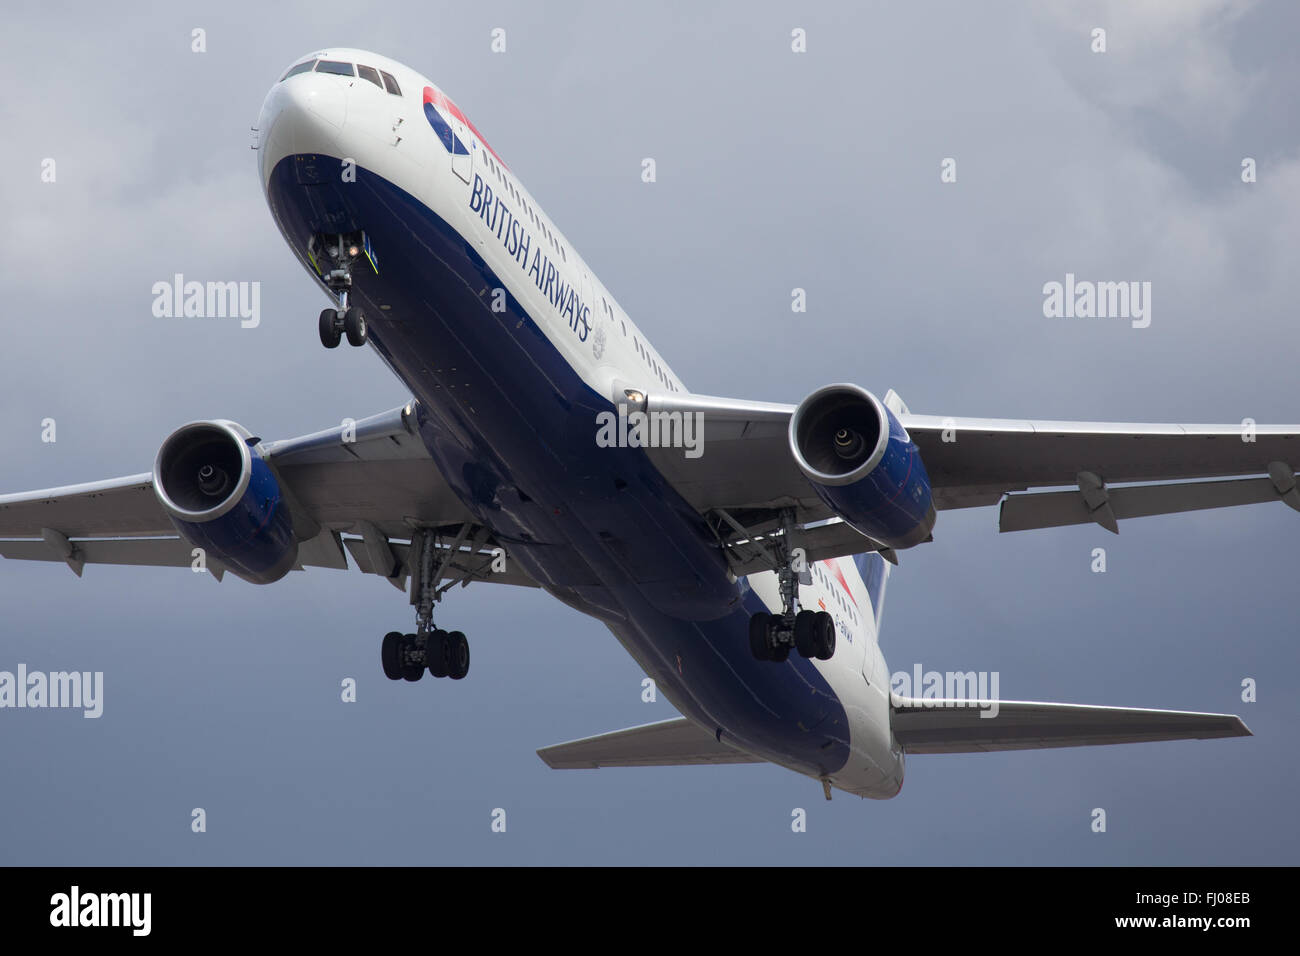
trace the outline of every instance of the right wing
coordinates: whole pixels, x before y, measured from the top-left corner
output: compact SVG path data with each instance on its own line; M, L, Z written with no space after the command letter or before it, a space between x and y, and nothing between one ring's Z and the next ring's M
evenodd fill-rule
M550 746L537 751L540 757L553 769L586 769L604 767L660 766L715 764L760 763L765 762L726 745L685 718L677 718Z
M1252 735L1242 720L1235 715L1051 703L961 700L927 700L893 696L893 733L907 754L960 753L1052 748L1191 739L1206 739ZM996 716L985 716L996 705Z

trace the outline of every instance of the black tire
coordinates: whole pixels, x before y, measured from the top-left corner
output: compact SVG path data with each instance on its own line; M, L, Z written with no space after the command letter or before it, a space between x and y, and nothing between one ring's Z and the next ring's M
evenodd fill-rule
M817 612L809 610L800 610L796 616L794 626L795 643L799 654L806 658L812 658L816 656L817 648L816 640Z
M341 334L336 325L337 313L336 309L326 309L321 312L318 324L320 339L324 347L332 349L339 346L341 339Z
M818 612L816 625L814 629L815 641L815 655L818 660L830 660L835 652L837 640L836 628L832 615L827 612Z
M426 661L430 674L436 678L447 677L449 672L448 635L446 631L438 629L428 633L426 652Z
M355 307L350 307L344 312L343 327L349 344L354 347L363 346L367 340L367 326L365 318L361 311Z
M401 643L404 636L398 632L390 632L384 636L381 648L381 659L384 675L391 680L398 680L403 676L401 658Z
M789 655L790 647L783 644L778 646L772 654L770 658L771 662L780 663L786 661Z
M448 667L447 676L454 680L461 680L467 675L470 663L470 648L466 637L461 631L452 631L447 636L445 643L447 649L446 656Z
M419 681L422 677L425 669L420 665L403 663L402 668L402 678L407 681L412 682ZM402 643L404 650L411 648L414 644L416 637L414 634L406 634L403 639Z
M771 616L768 612L758 612L751 616L749 623L749 640L751 652L754 658L761 661L766 661L770 659L768 643L768 632Z

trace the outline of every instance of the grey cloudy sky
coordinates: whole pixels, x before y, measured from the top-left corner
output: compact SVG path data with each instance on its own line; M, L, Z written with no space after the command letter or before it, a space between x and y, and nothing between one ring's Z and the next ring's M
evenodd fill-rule
M35 5L7 13L1 44L0 158L0 292L8 305L0 372L0 492L144 472L172 427L199 417L231 417L266 438L288 437L397 405L408 395L372 353L320 348L314 325L323 298L283 245L260 196L249 135L265 91L297 55L331 44L374 49L421 70L456 98L693 391L789 402L832 380L898 390L916 413L1125 421L1297 422L1295 295L1300 189L1295 6L1279 2L794 4L390 3ZM178 571L90 567L80 582L63 566L0 562L0 668L104 670L105 714L0 711L0 863L1295 863L1300 650L1294 568L1300 517L1278 504L1129 523L1117 539L1094 527L998 536L994 510L942 514L932 543L907 553L891 584L881 644L892 669L999 670L1003 698L1237 712L1256 732L1253 739L911 759L902 795L891 802L823 801L817 783L771 766L553 772L533 752L545 744L673 716L668 704L640 702L640 671L607 631L539 593L478 586L453 594L440 619L470 634L475 660L469 680L389 684L379 671L379 636L410 624L405 600L381 580L316 570L265 588ZM153 318L151 287L174 275L262 282L262 324ZM1043 318L1042 285L1065 276L1152 282L1152 324ZM339 680L358 678L358 703L339 702ZM791 808L810 810L807 834L790 833ZM1108 573L1089 573L1093 547L1108 548ZM489 833L492 808L507 808L508 833ZM808 313L790 313L791 288L807 289ZM1089 831L1092 807L1107 809L1108 833ZM791 28L807 29L808 53L790 52ZM942 158L957 159L958 182L939 183ZM206 808L208 833L190 833L192 807ZM1259 680L1259 702L1239 700L1244 677ZM506 29L507 53L489 52L491 28ZM1107 29L1107 53L1090 52L1090 30ZM207 30L207 53L189 52L193 27ZM658 182L640 182L642 158L656 158ZM1241 183L1242 157L1257 160L1258 182ZM57 160L57 183L39 182L43 158ZM57 419L57 443L39 441L45 417Z

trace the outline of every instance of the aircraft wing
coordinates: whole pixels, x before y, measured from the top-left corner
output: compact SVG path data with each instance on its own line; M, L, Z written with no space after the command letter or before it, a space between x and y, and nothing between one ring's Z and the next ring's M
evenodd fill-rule
M549 746L536 752L552 769L587 769L603 767L660 766L714 764L762 763L763 761L720 742L686 718L678 718Z
M305 567L348 568L347 552L363 572L382 574L398 587L405 586L407 544L415 527L449 529L448 539L464 527L457 553L444 569L443 580L461 578L536 586L519 571L481 575L492 544L440 475L410 423L408 406L358 421L353 428L340 427L263 445L288 502L299 544L298 571ZM154 493L151 472L99 482L0 496L0 557L22 560L65 561L79 576L87 563L191 567L192 546L179 536ZM223 573L218 564L208 562L218 579Z
M960 418L912 414L891 391L884 399L917 445L929 476L936 510L1001 504L999 531L1013 531L1094 521L1117 533L1119 519L1279 500L1300 511L1295 469L1300 466L1300 425L1200 425L1069 422ZM788 424L796 406L675 393L647 395L645 411L702 415L702 454L692 458L676 447L647 449L657 468L700 513L715 517L720 536L732 547L774 529L779 509L793 509L800 526L792 531L791 545L804 545L813 559L873 550L879 546L841 523L816 494L796 464L788 444ZM732 565L745 574L762 566L746 564L742 548Z
M894 696L893 701L893 731L898 742L908 754L961 753L1053 748L1190 739L1207 739L1253 735L1239 717L1233 715L1049 703L996 701L924 700ZM994 717L984 716L991 711L994 702L997 709Z

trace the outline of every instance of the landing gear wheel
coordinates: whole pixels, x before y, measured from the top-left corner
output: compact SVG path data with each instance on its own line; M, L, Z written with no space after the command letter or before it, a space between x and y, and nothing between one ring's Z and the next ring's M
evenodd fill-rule
M771 617L768 612L758 612L751 616L749 622L749 642L752 656L759 661L766 661L771 659L768 645L768 633Z
M453 631L448 634L444 643L446 650L446 659L448 667L447 676L454 680L461 680L468 674L470 660L470 654L468 642L466 637L461 631Z
M437 678L449 676L448 632L438 629L429 633L427 637L426 658L428 669L431 675Z
M776 647L769 659L773 662L780 663L786 661L790 653L790 649L788 645L783 644Z
M836 648L836 629L832 615L827 612L817 612L813 629L813 644L816 658L822 660L830 660L834 653Z
M402 668L402 678L410 682L418 681L423 677L424 667L418 664L408 663L403 659ZM412 634L406 634L401 643L404 658L407 651L413 649L416 636Z
M812 658L816 656L817 647L815 637L817 612L809 610L800 610L796 616L794 626L795 644L799 654L805 658Z
M381 659L384 675L391 680L398 680L403 676L401 660L401 643L404 636L398 632L390 632L384 636L381 648Z
M343 329L350 345L354 347L363 346L367 340L367 327L365 317L357 307L349 307L345 312L343 318Z
M322 311L319 318L319 333L322 344L327 348L333 349L339 346L341 339L341 333L337 323L337 311L331 308Z

